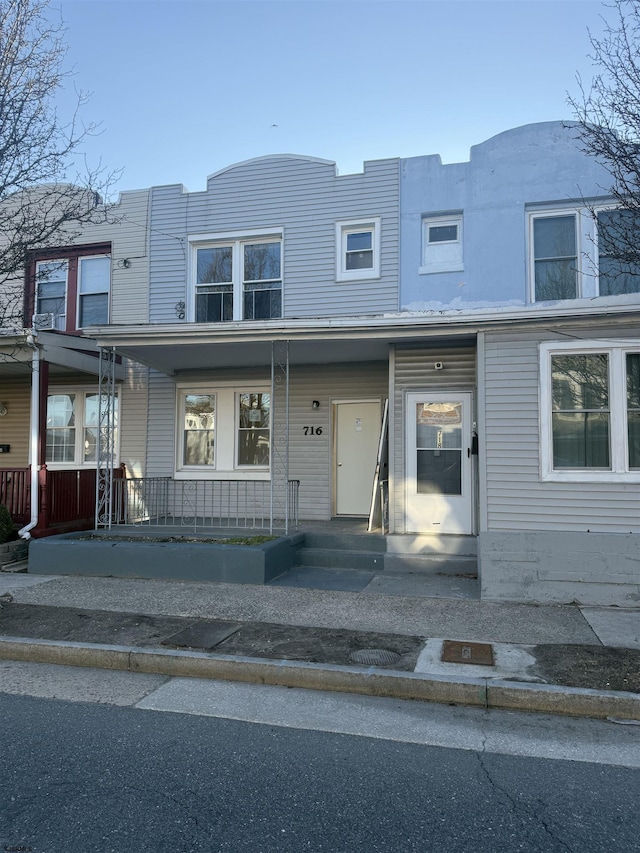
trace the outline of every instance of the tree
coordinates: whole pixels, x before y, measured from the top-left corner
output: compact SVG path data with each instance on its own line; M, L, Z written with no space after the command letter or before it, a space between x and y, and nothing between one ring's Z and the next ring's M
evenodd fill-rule
M85 164L79 171L75 165L81 155L80 146L97 128L93 125L82 125L79 112L86 99L77 91L71 115L65 119L58 114L56 98L72 75L65 67L67 48L63 40L66 30L61 20L51 22L48 0L0 0L0 328L22 328L23 269L34 251L71 243L86 223L104 220L107 209L102 202L114 175L106 175L101 166L92 170Z
M580 95L568 98L577 118L577 126L582 150L596 158L609 174L612 183L604 189L615 201L620 213L604 215L591 207L591 212L598 222L599 254L606 262L610 293L637 292L640 260L640 0L614 0L604 6L612 12L612 21L604 20L605 27L602 35L597 37L589 33L592 50L591 58L598 71L587 88L578 77Z

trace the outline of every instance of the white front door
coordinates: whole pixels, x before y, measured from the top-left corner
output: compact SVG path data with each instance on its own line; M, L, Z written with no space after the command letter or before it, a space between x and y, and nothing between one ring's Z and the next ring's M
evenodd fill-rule
M379 401L335 403L335 515L349 515L368 516L370 511L373 481L375 474L381 422L381 405Z
M407 395L406 428L406 531L417 533L433 532L467 534L472 533L472 519L473 493L471 444L471 393L441 392L434 393L411 393Z

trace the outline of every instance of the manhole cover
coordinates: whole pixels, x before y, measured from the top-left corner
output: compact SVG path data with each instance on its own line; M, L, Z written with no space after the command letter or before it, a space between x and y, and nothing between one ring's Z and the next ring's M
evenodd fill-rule
M491 644L487 643L453 641L449 640L445 640L443 644L443 648L441 659L444 662L490 666L494 666L493 650Z
M352 652L349 657L350 661L360 664L377 666L381 666L395 663L400 660L401 655L393 651L382 649L364 649Z

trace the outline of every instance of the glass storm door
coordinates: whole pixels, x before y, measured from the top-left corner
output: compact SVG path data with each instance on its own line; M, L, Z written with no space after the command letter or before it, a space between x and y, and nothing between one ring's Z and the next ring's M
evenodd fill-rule
M432 532L468 534L472 532L471 394L458 392L448 393L407 394L406 432L406 531L418 533Z

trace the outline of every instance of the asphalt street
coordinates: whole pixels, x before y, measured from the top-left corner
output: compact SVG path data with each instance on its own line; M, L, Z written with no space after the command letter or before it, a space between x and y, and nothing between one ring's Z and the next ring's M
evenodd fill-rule
M429 704L258 686L10 662L0 666L0 713L4 722L0 758L0 849L22 849L37 853L220 851L263 853L310 851L329 853L439 851L443 853L536 851L636 851L640 828L637 796L640 780L640 752L637 727L606 722L434 706Z

